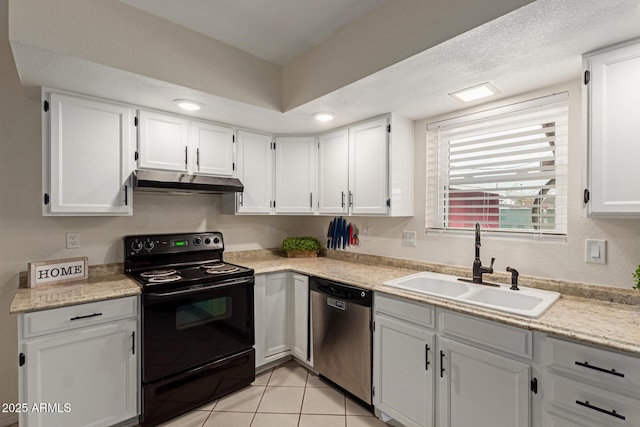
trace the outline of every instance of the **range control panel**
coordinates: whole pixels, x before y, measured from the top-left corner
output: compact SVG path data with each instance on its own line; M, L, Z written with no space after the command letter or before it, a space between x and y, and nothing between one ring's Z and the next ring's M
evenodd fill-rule
M146 235L128 236L124 237L125 253L129 256L180 253L185 253L206 250L217 250L222 251L224 248L223 237L220 232L204 232L200 233L169 234L151 235Z

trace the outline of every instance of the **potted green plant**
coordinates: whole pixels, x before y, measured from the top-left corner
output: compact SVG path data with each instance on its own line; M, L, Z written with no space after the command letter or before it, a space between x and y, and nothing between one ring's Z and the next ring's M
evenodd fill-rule
M634 279L636 283L634 287L633 285L633 289L640 290L640 265L639 265L633 274Z
M321 243L316 237L303 236L301 237L288 237L283 240L281 246L282 251L287 253L287 257L297 258L302 257L316 257L321 248Z

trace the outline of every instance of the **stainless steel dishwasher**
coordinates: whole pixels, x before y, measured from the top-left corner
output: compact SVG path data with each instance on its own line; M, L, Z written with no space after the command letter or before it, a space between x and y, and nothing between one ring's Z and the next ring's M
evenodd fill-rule
M371 291L311 276L310 285L314 367L318 373L371 406L372 400L372 342L371 317L372 295Z

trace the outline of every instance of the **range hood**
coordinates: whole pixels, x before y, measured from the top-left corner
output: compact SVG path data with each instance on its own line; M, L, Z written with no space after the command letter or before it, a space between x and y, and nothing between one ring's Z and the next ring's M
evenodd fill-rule
M237 178L225 177L218 177L195 175L177 172L143 170L137 170L132 173L132 180L133 188L137 190L159 191L170 192L174 191L192 193L211 193L215 194L239 192L243 192L244 188L243 184Z

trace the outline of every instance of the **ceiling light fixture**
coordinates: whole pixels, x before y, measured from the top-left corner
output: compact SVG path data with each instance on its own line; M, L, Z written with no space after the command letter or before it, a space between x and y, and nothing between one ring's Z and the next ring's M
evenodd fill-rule
M482 84L474 86L457 91L449 93L449 97L450 96L459 101L464 102L470 102L479 99L491 96L499 93L498 89L490 83L487 82Z
M316 120L324 122L333 120L335 116L331 113L327 112L317 112L319 113L314 113L313 116Z
M201 109L204 105L202 103L195 101L183 99L177 99L172 102L180 108L187 111L196 111Z

